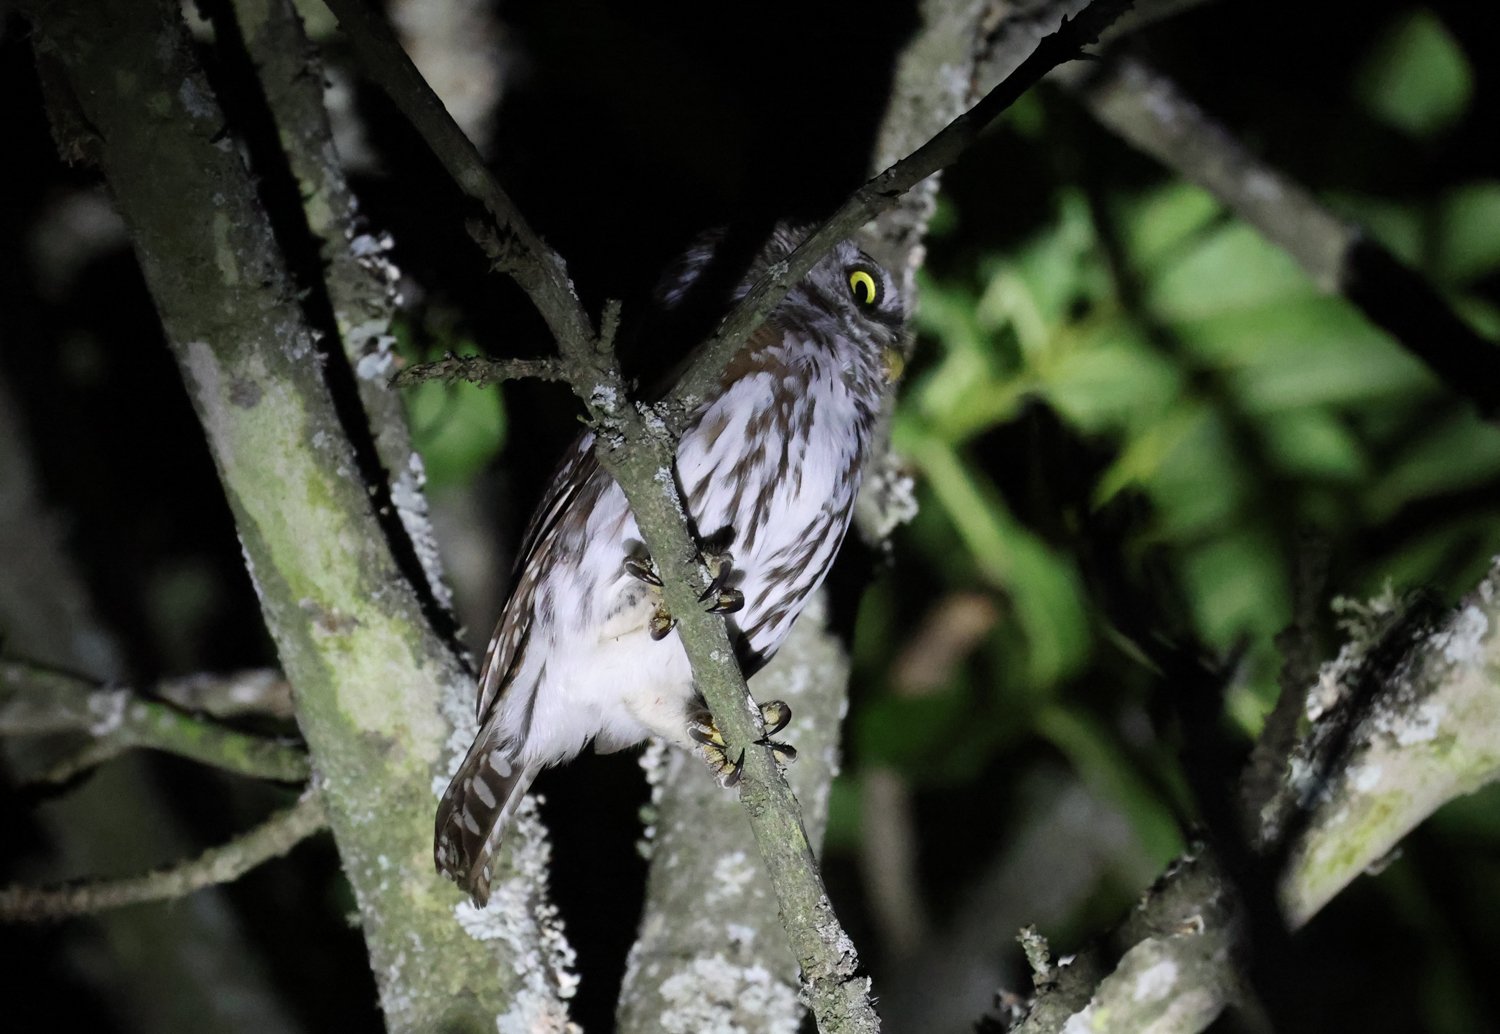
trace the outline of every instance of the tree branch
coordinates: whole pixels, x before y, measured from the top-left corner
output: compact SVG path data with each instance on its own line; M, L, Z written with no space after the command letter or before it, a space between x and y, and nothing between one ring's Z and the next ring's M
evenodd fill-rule
M58 887L0 887L0 921L33 922L91 914L135 904L179 899L205 887L232 882L262 863L284 855L303 840L324 829L327 823L320 792L310 789L292 806L275 814L255 828L224 845L208 850L192 861L131 878L82 882Z
M143 747L161 750L250 777L287 782L302 782L311 774L307 755L299 746L242 732L144 697L125 687L101 689L88 680L16 660L0 660L0 735L37 735L64 732L83 732L93 737L86 756L93 763L130 748ZM48 777L54 781L74 775L82 767L75 764Z
M1272 863L1287 858L1278 883L1284 918L1293 929L1302 926L1347 885L1388 854L1408 832L1440 806L1500 778L1500 709L1496 709L1494 688L1500 676L1500 564L1496 565L1459 606L1431 625L1409 621L1406 608L1384 600L1362 609L1365 617L1354 639L1320 669L1317 682L1306 690L1306 721L1298 751L1281 766L1284 795L1261 813L1263 842ZM1149 1000L1154 1011L1182 1019L1161 1030L1199 1031L1225 1004L1249 1005L1239 989L1234 952L1240 938L1238 908L1223 876L1202 852L1171 869L1114 939L1125 955L1146 937L1191 935L1195 939L1157 946L1146 953L1156 966L1171 962L1172 986ZM1038 1034L1066 1029L1081 1009L1090 1017L1135 1001L1141 973L1136 966L1114 978L1040 987L1032 1017L1019 1030ZM1107 972L1109 963L1097 951L1088 957L1093 972ZM1185 916L1202 918L1188 929L1172 932ZM1286 836L1292 836L1289 853L1276 850ZM1402 647L1395 656L1383 656L1395 643ZM1368 685L1372 667L1378 682ZM1328 750L1330 734L1339 746Z
M652 859L639 935L630 953L617 1013L618 1034L654 1034L665 1029L687 1031L733 1029L750 1034L795 1029L807 1010L799 996L798 965L781 930L775 890L743 822L737 819L738 803L708 778L696 756L658 744L648 749L642 761L653 789L646 844ZM826 628L825 600L820 594L802 614L776 658L750 682L759 699L783 699L792 707L793 721L780 737L798 747L798 761L786 771L803 811L814 848L821 843L832 779L838 768L840 715L846 698L850 662L838 637Z
M398 362L392 325L399 299L396 287L400 274L388 256L393 244L390 236L373 232L365 223L341 165L323 98L324 74L316 51L305 36L300 17L290 0L254 4L222 0L232 11L276 126L290 171L297 182L306 229L315 242L329 310L353 379L384 477L371 486L402 522L395 535L404 532L426 585L420 586L444 612L452 607L452 593L443 579L437 541L430 522L422 461L414 452L402 400L388 378Z

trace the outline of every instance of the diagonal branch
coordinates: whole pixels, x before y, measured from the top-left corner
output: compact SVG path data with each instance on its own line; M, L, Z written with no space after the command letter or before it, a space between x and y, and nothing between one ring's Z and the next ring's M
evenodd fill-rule
M262 863L286 854L297 844L325 828L327 821L320 792L309 789L294 805L275 814L255 828L224 845L207 850L194 860L130 878L81 882L57 887L0 887L0 921L33 922L91 914L128 905L177 899L209 886L232 882Z
M1359 225L1332 212L1303 186L1256 155L1181 91L1174 81L1137 57L1123 54L1064 77L1077 97L1105 127L1213 194L1296 261L1322 290L1342 294L1372 322L1432 369L1452 391L1473 401L1486 418L1500 417L1500 345L1484 338L1458 315L1437 288L1368 236Z

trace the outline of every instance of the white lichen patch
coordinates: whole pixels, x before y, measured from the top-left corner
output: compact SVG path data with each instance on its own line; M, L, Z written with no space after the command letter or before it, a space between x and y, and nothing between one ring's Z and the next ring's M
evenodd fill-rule
M1352 770L1347 777L1350 784L1354 790L1362 794L1371 792L1379 785L1383 775L1383 768L1378 764L1363 764Z
M884 542L896 528L913 520L918 512L915 480L902 458L893 451L888 450L867 464L863 476L862 486L856 505L856 516L860 530L866 541L875 543Z
M391 498L427 580L433 598L443 609L451 609L453 601L452 592L443 577L441 554L430 518L430 512L424 491L425 481L425 469L421 455L414 452L409 455L407 468L394 479L391 486Z
M118 689L95 692L88 697L87 708L93 719L89 727L90 734L96 737L106 736L114 732L123 724L132 695L129 690Z
M716 912L725 908L731 900L744 894L759 876L759 870L744 850L736 850L723 855L715 862L711 885L706 898L711 910Z
M1465 666L1472 666L1482 663L1485 657L1484 640L1489 631L1489 618L1476 606L1466 607L1456 615L1447 627L1432 637L1432 645L1441 650L1444 660L1451 664Z
M739 965L720 954L695 959L660 984L660 995L664 1005L660 1018L660 1029L665 1034L793 1034L799 1029L802 1012L795 989L775 978L763 965Z
M1447 708L1441 703L1435 700L1427 700L1417 707L1415 711L1404 720L1396 725L1394 732L1397 743L1403 747L1431 741L1438 737L1447 714Z
M214 101L200 89L197 79L190 76L183 81L179 91L179 99L185 111L194 119L221 119Z
M651 860L657 831L656 824L672 757L676 752L663 740L654 737L648 741L640 756L639 763L645 774L650 790L650 800L641 809L642 833L636 844L637 855L646 860Z
M367 341L374 345L362 354L356 365L356 374L361 380L384 382L390 377L395 360L393 345L395 338L382 332L388 324L384 319L367 321L349 329L348 336L351 343L362 349Z
M1163 959L1148 967L1137 976L1132 994L1134 1001L1156 1001L1171 993L1178 980L1178 965L1170 959Z
M576 955L566 938L556 906L549 901L546 890L551 851L534 796L525 798L516 812L500 860L502 876L493 886L489 903L482 911L466 901L454 907L455 918L470 936L483 941L498 941L504 944L517 985L511 1008L497 1020L497 1029L506 1032L568 1030L564 1002L575 994L579 981L574 969Z

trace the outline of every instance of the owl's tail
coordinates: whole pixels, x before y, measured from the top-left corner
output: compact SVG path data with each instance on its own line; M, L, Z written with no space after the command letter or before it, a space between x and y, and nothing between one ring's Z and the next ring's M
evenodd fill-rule
M493 857L504 831L538 771L537 765L522 767L495 729L476 739L443 796L435 820L435 858L437 869L467 891L478 908L488 902L493 874Z

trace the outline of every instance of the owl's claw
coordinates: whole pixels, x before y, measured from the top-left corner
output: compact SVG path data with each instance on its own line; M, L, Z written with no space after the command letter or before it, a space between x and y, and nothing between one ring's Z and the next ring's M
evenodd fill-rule
M730 554L725 550L715 551L707 546L701 558L712 576L712 580L699 598L699 602L709 604L706 608L709 613L724 615L736 613L744 607L744 593L725 584L732 571ZM630 554L623 560L623 568L630 576L657 590L662 587L662 581L649 554ZM650 625L651 638L658 641L666 637L676 625L664 602L658 600Z
M767 737L776 734L786 727L792 716L792 710L786 702L779 700L774 700L758 705L765 725Z
M744 594L735 588L716 588L712 583L700 598L700 602L709 602L708 612L714 614L731 614L736 613L744 607Z
M716 614L731 614L740 611L744 605L744 594L737 589L728 587L727 582L733 572L732 555L724 545L706 543L700 558L712 577L711 581L699 598L699 602L708 603L707 611Z
M658 588L662 587L662 581L654 569L654 565L649 557L632 556L626 556L623 566L626 572L632 576L650 586Z

